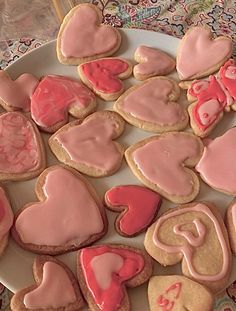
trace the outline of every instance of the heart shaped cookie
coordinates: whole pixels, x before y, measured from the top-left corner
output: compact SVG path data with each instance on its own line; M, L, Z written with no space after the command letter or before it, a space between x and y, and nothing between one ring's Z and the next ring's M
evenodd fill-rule
M155 276L150 279L148 287L148 297L149 299L150 311L171 311L186 310L197 311L201 310L208 311L213 311L213 303L214 299L212 294L203 286L183 276L177 275L172 275L170 276Z
M117 171L122 163L123 153L123 148L119 143L112 141L121 135L124 130L125 122L117 113L105 110L107 111L98 111L87 117L83 122L79 121L72 122L62 128L49 138L49 145L52 151L60 161L76 169L81 172L90 176L99 177L109 175Z
M91 4L80 4L72 9L65 17L59 31L57 42L57 55L60 62L64 64L78 64L82 62L98 58L109 56L115 53L119 49L121 42L121 37L119 31L112 26L101 24L103 18L100 10L95 6Z
M161 199L160 195L144 187L135 185L125 185L121 186L114 187L107 191L105 195L105 200L107 207L111 210L115 212L121 212L116 221L116 229L118 233L124 236L132 237L142 232L151 224L153 220L156 216L159 210L161 203Z
M117 310L130 310L129 299L125 287L136 287L148 280L152 273L152 262L150 257L143 251L139 249L123 245L98 245L88 248L84 248L78 253L77 262L77 273L82 292L89 306L89 310L102 310L106 311Z
M7 245L8 241L8 239L9 231L13 223L14 216L12 211L11 206L4 190L1 186L0 189L0 256L2 255Z
M210 29L201 27L192 27L187 31L185 35L182 39L178 50L177 59L176 65L177 71L181 80L190 80L203 77L215 72L223 65L225 61L231 57L232 51L232 41L230 38L222 36L212 39L212 34Z
M123 59L119 58L104 58L96 60L84 63L78 66L78 72L80 76L82 81L90 88L99 96L103 99L107 101L112 101L116 99L121 95L124 90L124 86L121 79L125 79L129 77L132 73L132 67L131 63Z
M37 78L31 74L25 73L19 76L15 81L8 75L6 71L0 70L0 104L5 110L10 111L14 111L18 110L21 111L26 112L30 111L30 101L34 91L37 86L39 82Z
M226 213L226 224L229 236L230 244L234 255L236 255L236 199L234 199L229 206Z
M40 174L45 167L46 163L43 143L37 128L32 121L22 114L17 112L9 112L0 115L0 180L20 180L32 178Z
M36 124L43 130L47 132L54 132L68 121L68 113L77 118L83 118L94 111L96 107L96 102L95 95L81 83L77 80L62 76L48 75L43 78L38 85L31 99L31 115Z
M148 131L160 133L170 131L184 129L188 123L188 114L185 108L176 102L180 95L180 90L176 82L171 79L163 77L156 77L148 80L140 85L132 87L125 92L116 102L114 105L114 110L118 112L128 123Z
M135 61L139 63L140 64L135 65L133 69L133 73L135 78L138 80L146 80L144 79L150 78L154 76L159 76L166 75L172 72L175 68L175 60L166 53L165 52L158 49L145 46L139 46L136 50L134 56Z
M186 203L192 201L197 195L199 191L199 180L196 174L190 168L195 166L198 162L202 154L203 148L203 144L199 138L192 134L184 132L172 132L148 138L133 145L126 150L125 155L128 164L137 178L149 188L159 193L166 198L175 203Z
M211 187L221 192L231 195L236 196L236 166L235 162L236 150L236 142L235 138L236 132L236 127L230 129L221 136L207 143L204 148L203 154L201 158L196 166L196 170L200 173L201 178Z
M81 294L78 284L73 274L67 266L60 261L50 256L40 256L35 258L33 266L33 272L36 284L30 286L19 291L12 297L11 304L11 310L15 311L26 310L46 310L44 311L55 310L74 311L82 309L84 305L84 301Z
M227 286L231 272L232 256L230 249L227 232L221 215L217 208L213 204L206 202L193 202L170 210L163 214L148 230L146 234L144 244L147 251L154 259L164 266L174 265L182 261L182 271L184 275L208 287L215 293L219 292Z
M103 236L107 230L107 222L104 208L95 191L85 178L75 171L71 169L67 169L62 166L51 166L42 173L38 179L36 186L36 193L39 199L39 202L28 204L17 212L16 218L12 230L12 234L15 240L24 248L37 253L54 255L71 251L76 250L97 240Z

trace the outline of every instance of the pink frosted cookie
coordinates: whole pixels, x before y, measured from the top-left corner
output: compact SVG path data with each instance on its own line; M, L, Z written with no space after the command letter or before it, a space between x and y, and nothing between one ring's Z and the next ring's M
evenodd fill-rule
M77 273L82 292L89 306L89 310L94 311L114 311L122 310L126 311L131 310L127 290L126 292L126 287L136 287L142 284L148 280L152 273L152 260L145 251L125 245L97 245L89 248L85 248L78 252L77 263Z
M50 133L56 131L68 121L68 113L77 118L83 118L94 111L96 108L96 99L94 94L80 82L77 80L62 76L48 75L41 80L34 93L31 100L31 115L36 124L43 130Z
M52 151L60 161L72 167L81 172L90 176L99 177L112 174L120 168L123 156L123 147L117 142L113 141L121 135L124 130L125 122L117 113L105 110L107 111L98 111L87 117L83 122L79 121L72 122L62 128L49 138L49 145Z
M175 68L175 60L165 52L155 48L144 46L139 46L136 50L134 56L135 61L139 63L140 64L135 65L133 69L133 73L135 78L138 80L144 80L148 78L150 78L154 76L159 76L166 75L172 72Z
M227 194L236 196L236 164L235 160L236 154L236 127L230 129L221 136L216 138L213 140L208 140L204 148L203 154L201 158L196 166L196 170L200 173L201 178L211 187L219 191Z
M188 108L190 119L191 126L195 134L201 137L207 136L218 123L224 115L224 111L236 110L236 67L234 59L230 59L221 67L219 72L216 76L212 76L207 80L199 80L195 81L189 86L187 94L189 101L193 102Z
M51 311L53 310L74 311L82 309L84 305L84 301L79 288L76 278L67 266L60 261L50 256L40 256L35 258L33 266L33 272L35 280L35 284L23 289L19 291L12 297L11 304L11 310L14 311L40 310Z
M13 223L14 216L12 211L11 206L4 190L1 186L0 189L0 256L1 256L5 249L8 243L8 239L9 231Z
M32 121L22 114L17 112L8 112L0 115L0 180L4 181L7 180L21 180L33 178L41 173L46 166L46 162L43 143L37 128Z
M226 215L226 224L229 236L230 244L234 255L236 256L236 199L234 199L231 203L227 210Z
M164 77L155 77L146 81L140 85L131 87L118 99L114 105L114 110L118 112L127 122L135 126L151 132L155 132L160 133L164 132L184 129L188 123L188 114L185 108L176 102L178 101L180 94L180 90L176 82L172 79Z
M39 82L37 78L31 74L25 73L19 76L16 80L12 80L10 76L8 75L6 71L0 70L0 104L5 110L10 111L17 111L17 110L21 111L26 112L30 111L30 101L34 91L37 86Z
M82 81L99 96L103 99L107 101L111 101L115 100L122 94L124 90L124 86L121 79L125 79L129 77L132 73L132 64L126 60L119 58L102 58L104 59L93 60L82 64L78 66L78 72Z
M177 60L176 65L177 71L181 80L191 80L203 77L215 72L223 65L225 61L231 57L233 45L232 40L228 37L221 36L214 39L212 38L212 34L209 28L199 27L192 27L187 31L185 35L182 39L180 45L178 49Z
M62 23L60 29L57 40L57 55L60 62L64 64L78 64L82 62L113 55L119 48L121 43L121 36L118 30L112 26L101 24L103 19L101 11L95 6L91 4L80 4L75 7L67 14Z
M195 311L213 311L213 303L214 299L212 293L206 288L199 283L195 282L190 279L180 275L171 275L169 276L155 276L150 279L148 287L148 294L150 309L150 311L180 311L184 310Z
M142 232L152 223L158 212L161 204L161 196L145 187L134 185L123 185L114 187L108 190L105 195L105 201L107 208L115 212L120 212L120 215L117 217L115 225L117 232L122 235L128 237L133 237Z
M231 272L231 267L232 255L230 249L227 231L220 213L214 205L208 202L193 202L170 210L163 214L148 230L145 237L144 245L148 253L158 262L164 266L174 265L182 261L182 271L184 275L202 284L211 289L215 293L219 292L225 288L228 283Z
M35 189L39 202L29 203L17 212L14 225L12 229L12 234L17 243L26 249L41 254L47 254L54 255L76 250L97 240L103 236L107 230L107 221L104 208L94 189L84 177L72 169L67 169L62 166L51 166L44 171L38 178Z
M149 188L157 192L169 200L176 203L186 203L191 201L198 195L200 186L198 177L191 168L197 164L202 154L203 149L203 145L200 139L196 136L192 134L184 132L171 132L156 136L150 137L135 144L128 148L125 153L126 159L131 169L138 179Z

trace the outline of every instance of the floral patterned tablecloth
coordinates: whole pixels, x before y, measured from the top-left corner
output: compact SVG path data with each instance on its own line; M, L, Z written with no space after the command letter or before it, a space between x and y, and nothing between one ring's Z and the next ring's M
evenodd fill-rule
M90 2L96 5L102 10L105 23L118 27L135 28L158 31L180 38L184 35L187 29L192 26L205 25L211 28L213 33L217 35L225 35L230 36L236 43L236 1L224 0L129 0L106 0L76 1L74 3ZM59 26L54 15L52 6L49 1L42 9L42 0L33 0L34 8L38 8L37 12L33 10L27 16L27 22L24 17L17 19L18 29L24 29L21 38L12 37L8 34L9 40L2 40L0 35L0 69L4 68L29 51L39 46L45 42L45 36L48 40L54 38ZM228 288L218 296L215 302L214 311L232 311L236 310L236 281ZM9 301L11 295L7 289L0 285L0 310L5 310L9 308ZM45 20L47 26L44 33L38 31L40 25L45 25ZM23 1L27 7L22 11L29 11L29 5L30 1ZM4 4L4 0L0 0L0 7ZM17 3L22 5L22 1L15 0ZM234 56L236 56L236 45L235 43ZM9 27L3 29L5 34ZM35 35L31 38L32 31ZM41 7L36 6L41 4Z

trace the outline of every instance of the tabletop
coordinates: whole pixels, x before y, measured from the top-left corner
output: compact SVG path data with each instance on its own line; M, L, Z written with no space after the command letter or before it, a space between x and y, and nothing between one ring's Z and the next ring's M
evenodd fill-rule
M215 35L225 35L231 37L234 43L236 40L236 1L212 0L128 0L102 0L80 1L74 0L74 4L89 2L97 6L103 12L104 23L117 27L134 28L150 30L161 32L180 38L183 36L189 27L194 26L209 26ZM23 55L31 50L56 37L60 24L51 1L31 0L33 1L0 0L0 69L3 69ZM218 296L215 303L214 310L219 311L232 311L236 309L236 281ZM0 311L9 309L9 304L11 293L4 286L0 284ZM233 52L236 57L236 44Z

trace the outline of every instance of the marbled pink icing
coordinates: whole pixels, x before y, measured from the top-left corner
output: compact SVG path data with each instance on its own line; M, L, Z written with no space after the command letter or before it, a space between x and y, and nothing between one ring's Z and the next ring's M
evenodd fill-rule
M166 79L152 79L137 88L133 91L128 94L120 104L121 109L129 113L133 116L143 121L151 122L156 124L163 125L172 125L176 124L185 120L185 116L184 111L182 106L173 101L169 101L169 97L173 91L173 84Z
M15 225L16 230L23 242L39 245L60 246L74 243L72 242L81 243L87 240L91 235L100 233L104 227L100 211L96 202L89 192L85 183L65 168L59 167L55 167L47 174L43 189L46 198L44 202L34 203L22 211L16 220Z
M52 262L46 262L43 266L43 276L41 284L35 289L24 296L24 304L26 308L31 309L39 309L60 308L65 307L72 303L76 302L77 298L72 284L70 279L65 270L59 264Z
M0 115L0 172L5 173L22 173L29 172L35 170L39 167L40 163L40 150L37 142L37 138L33 128L29 120L21 114L17 112L10 112Z
M148 142L134 151L132 156L137 167L139 169L146 179L155 184L160 188L170 194L173 195L187 196L193 191L193 179L184 169L184 162L199 155L199 143L195 136L190 136L183 133L169 133L164 136Z

